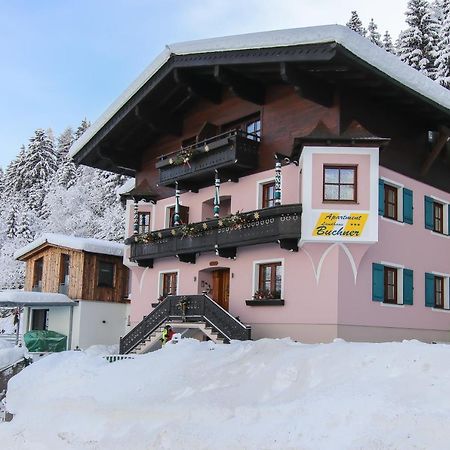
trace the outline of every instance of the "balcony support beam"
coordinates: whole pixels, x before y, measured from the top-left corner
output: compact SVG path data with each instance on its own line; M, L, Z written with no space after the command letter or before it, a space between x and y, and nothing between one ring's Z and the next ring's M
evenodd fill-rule
M180 262L195 264L196 262L196 254L194 253L189 253L187 254L181 254L177 255L178 258Z

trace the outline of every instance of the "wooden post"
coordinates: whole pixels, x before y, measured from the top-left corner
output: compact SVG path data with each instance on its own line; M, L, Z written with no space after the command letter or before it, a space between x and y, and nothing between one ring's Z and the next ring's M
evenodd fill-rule
M134 220L133 235L138 235L139 229L139 222L138 205L138 201L136 197L133 197L134 203Z
M178 187L178 181L176 181L175 184L175 196L176 204L175 202L174 221L174 226L179 226L180 224L180 191Z
M214 206L214 216L215 218L219 218L220 210L220 180L217 169L216 171L215 169L215 185Z
M276 162L275 165L275 192L274 194L275 206L280 206L281 204L281 184L282 180L281 175L281 162L278 156L279 155L275 155Z

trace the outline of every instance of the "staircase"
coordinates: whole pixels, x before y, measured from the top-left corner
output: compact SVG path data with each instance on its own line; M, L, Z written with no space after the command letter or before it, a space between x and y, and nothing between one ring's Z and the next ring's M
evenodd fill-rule
M168 296L141 322L120 340L120 354L142 354L150 351L160 344L160 340L164 326L169 325L177 332L189 330L193 332L198 331L216 343L228 343L232 340L249 340L251 335L251 329L230 314L204 293L200 295L180 296Z

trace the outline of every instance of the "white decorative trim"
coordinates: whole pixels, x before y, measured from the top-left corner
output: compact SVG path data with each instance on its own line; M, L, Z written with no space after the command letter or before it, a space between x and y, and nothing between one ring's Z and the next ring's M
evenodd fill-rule
M450 313L450 309L446 308L438 308L432 307L431 310L437 312L439 312Z
M252 298L254 293L258 290L259 278L259 272L257 268L259 265L280 262L281 264L281 298L284 299L284 293L285 277L284 273L285 263L285 258L272 258L274 259L261 260L253 261L253 269L252 282L253 290L251 293L250 298Z
M405 305L403 304L395 304L389 303L379 302L381 306L387 307L400 308L405 308Z
M391 268L404 269L405 267L405 266L401 264L384 261L380 261L380 264L384 266L391 267Z
M354 277L354 282L356 286L357 274L357 269L356 264L354 260L353 256L348 248L345 244L346 243L339 243L340 247L342 248L344 252L347 256L351 265Z
M402 189L405 187L404 185L396 181L395 181L383 176L380 176L380 179L387 183L385 184L391 185L394 187Z
M139 291L140 295L142 294L143 284L143 283L146 273L149 269L149 267L146 267L143 272L141 278L139 285Z
M444 238L450 238L450 236L447 234L437 232L433 230L430 230L430 234ZM445 219L444 221L444 226L445 224ZM445 215L444 216L445 218Z
M175 203L171 204L166 205L164 211L165 211L164 218L164 228L169 228L170 226L170 222L169 224L170 218L170 214L169 210L171 207L175 207ZM181 206L181 202L180 200L180 204Z

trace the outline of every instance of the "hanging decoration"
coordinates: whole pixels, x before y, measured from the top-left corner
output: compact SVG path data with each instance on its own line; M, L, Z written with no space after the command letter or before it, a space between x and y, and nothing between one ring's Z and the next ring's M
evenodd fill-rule
M220 212L220 179L218 174L218 170L215 170L215 184L214 205L214 216L215 218L219 218Z
M133 235L138 235L139 233L139 222L138 205L138 201L136 197L133 198L134 202L134 220L133 231Z

